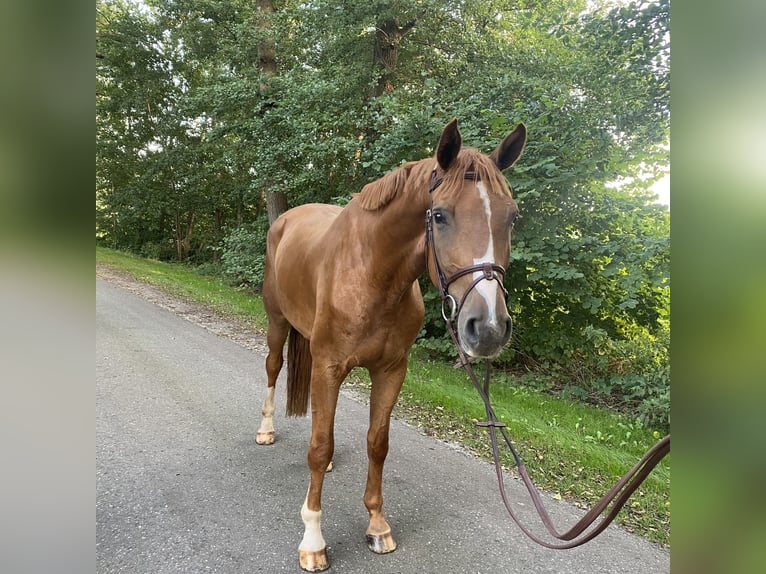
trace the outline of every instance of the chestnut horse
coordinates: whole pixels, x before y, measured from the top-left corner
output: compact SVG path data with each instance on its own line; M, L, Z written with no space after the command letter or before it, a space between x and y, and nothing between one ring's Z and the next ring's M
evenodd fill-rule
M434 158L411 162L365 186L344 208L312 203L288 210L272 224L268 233L263 299L268 318L266 371L269 382L256 441L260 444L274 443L274 387L283 363L283 346L288 337L287 415L305 416L310 395L312 419L308 461L311 482L300 513L306 529L299 549L300 567L313 573L330 567L320 526L322 482L333 457L335 411L341 384L353 366L366 367L371 377L370 418L367 436L368 470L364 501L370 517L366 535L368 547L375 553L391 553L397 546L382 510L382 470L389 446L389 420L406 374L409 352L424 319L424 306L417 279L426 268L434 285L442 285L456 315L458 339L469 357L492 357L498 354L511 335L512 322L507 309L502 279L510 254L510 232L518 210L502 171L514 164L524 148L527 129L520 123L489 156L463 146L456 119L444 128ZM428 216L432 247L426 244L426 218ZM434 256L449 280L435 270Z

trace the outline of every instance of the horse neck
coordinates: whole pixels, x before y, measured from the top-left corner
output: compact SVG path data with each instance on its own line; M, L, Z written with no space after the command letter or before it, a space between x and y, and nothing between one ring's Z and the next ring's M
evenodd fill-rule
M393 291L410 289L412 283L425 269L425 216L428 206L427 183L424 193L402 193L382 209L374 212L366 212L360 232L364 237L365 244L369 246L369 257L370 270L379 281L388 283Z

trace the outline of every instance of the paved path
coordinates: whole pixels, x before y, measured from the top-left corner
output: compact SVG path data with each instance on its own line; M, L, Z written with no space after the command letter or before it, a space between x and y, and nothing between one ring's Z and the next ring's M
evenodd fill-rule
M305 459L310 420L284 418L284 381L278 384L277 444L267 448L256 445L255 438L265 386L262 354L239 346L105 281L97 279L96 407L97 411L97 573L298 573L297 548L303 532L299 513L309 480ZM363 538L368 519L362 500L366 470L365 442L367 407L348 396L341 396L336 423L335 470L325 479L323 529L334 574L397 573L414 574L517 573L636 574L669 572L669 552L615 527L582 548L566 551L549 551L530 543L510 522L501 503L491 466L398 421L392 421L391 448L384 475L385 508L399 546L396 552L381 557L368 552ZM582 511L547 496L546 503L557 524L571 525ZM529 511L520 483L509 480L509 490L523 515Z

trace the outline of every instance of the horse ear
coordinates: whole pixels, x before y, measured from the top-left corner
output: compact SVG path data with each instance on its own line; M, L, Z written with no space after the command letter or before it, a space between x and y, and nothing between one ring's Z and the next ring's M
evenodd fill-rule
M462 144L462 139L457 126L457 119L453 119L444 129L441 135L437 149L437 161L440 167L446 171L450 166L460 151Z
M512 166L520 156L524 148L527 134L525 124L519 123L512 133L509 134L497 147L490 156L500 170L502 171Z

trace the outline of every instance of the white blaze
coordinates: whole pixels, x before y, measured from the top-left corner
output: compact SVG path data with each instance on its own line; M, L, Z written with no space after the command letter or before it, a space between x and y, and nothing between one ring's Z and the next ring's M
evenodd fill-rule
M493 241L493 237L491 225L491 213L490 200L486 188L480 180L477 184L477 188L484 205L487 217L488 235L488 244L485 253L479 258L474 258L474 265L486 263L494 264ZM488 317L490 324L496 325L496 308L497 292L498 286L497 281L484 280L478 282L475 288L478 293L484 298L487 305L488 313ZM484 274L479 271L474 271L473 276L474 280L481 278Z

